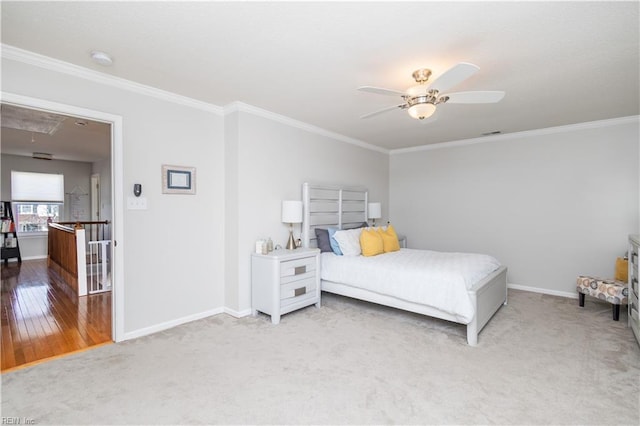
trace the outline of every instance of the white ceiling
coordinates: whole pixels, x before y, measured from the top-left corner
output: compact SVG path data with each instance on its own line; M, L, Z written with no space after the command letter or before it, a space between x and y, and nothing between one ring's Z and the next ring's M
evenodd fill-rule
M22 156L31 156L35 153L51 154L55 160L62 160L92 162L109 159L110 153L111 128L109 124L71 117L58 114L42 114L37 111L2 104L1 153ZM29 126L19 129L6 118L25 117L25 112L29 113L31 120L26 119L22 122L28 124L37 124L43 121L42 118L57 118L61 123L50 133L26 130Z
M387 149L394 149L471 138L493 131L508 133L640 114L638 2L282 2L2 2L2 42L13 46L217 105L240 101ZM432 122L424 123L409 117L406 111L396 110L364 120L358 116L398 103L400 99L355 91L358 86L367 85L403 90L412 85L411 72L424 66L433 70L432 79L460 61L477 64L481 71L452 90L506 90L506 96L499 104L473 105L441 104ZM107 69L91 62L88 54L93 50L104 50L112 55L115 63Z

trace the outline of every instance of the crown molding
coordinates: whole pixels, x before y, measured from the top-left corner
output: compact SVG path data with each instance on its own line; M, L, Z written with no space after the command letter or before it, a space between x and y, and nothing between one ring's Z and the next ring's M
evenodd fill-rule
M74 76L98 83L167 101L220 115L224 114L222 107L177 94L152 87L76 65L29 51L5 44L0 44L2 59L12 60L42 68L52 71Z
M363 148L379 152L388 155L390 150L377 146L373 145L363 141L345 136L304 122L247 104L240 102L234 102L224 106L224 114L226 115L235 112L244 112L265 118L293 127L350 144Z
M234 102L222 107L177 94L141 84L59 60L5 44L0 45L2 59L12 60L91 81L182 105L209 112L222 116L238 111L246 112L310 132L364 148L383 153L388 155L390 150L326 130L319 127L278 114L241 102Z
M461 140L419 146L407 148L394 149L389 151L390 155L432 150L477 144L491 142L507 140L517 138L555 134L573 131L601 128L624 124L640 124L640 116L630 116L624 117L567 125L504 134Z

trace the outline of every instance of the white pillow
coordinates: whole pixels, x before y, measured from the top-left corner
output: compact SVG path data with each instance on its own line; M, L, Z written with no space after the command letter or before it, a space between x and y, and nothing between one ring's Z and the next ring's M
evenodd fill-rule
M338 244L344 256L349 256L361 255L360 236L362 228L356 228L358 229L340 230L335 232L334 237Z

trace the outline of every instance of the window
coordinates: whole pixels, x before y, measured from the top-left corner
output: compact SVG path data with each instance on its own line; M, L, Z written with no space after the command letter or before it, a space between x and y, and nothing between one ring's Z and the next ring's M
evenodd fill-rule
M48 230L47 225L48 221L59 221L64 198L64 176L59 174L36 173L11 171L11 180L12 199L15 213L16 229L20 232L44 232Z
M22 204L17 206L18 214L33 214L34 208L33 210L33 205L29 204Z
M60 221L60 211L61 204L46 203L48 204L40 203L32 204L16 203L15 208L17 212L15 219L16 219L16 229L20 232L47 232L48 228L47 225L49 221L58 222Z

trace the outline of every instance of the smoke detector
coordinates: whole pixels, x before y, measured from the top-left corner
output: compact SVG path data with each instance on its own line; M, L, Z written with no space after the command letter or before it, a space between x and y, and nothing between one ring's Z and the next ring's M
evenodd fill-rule
M104 52L100 51L92 51L90 54L92 60L96 63L103 66L108 66L112 65L113 61L110 55Z

